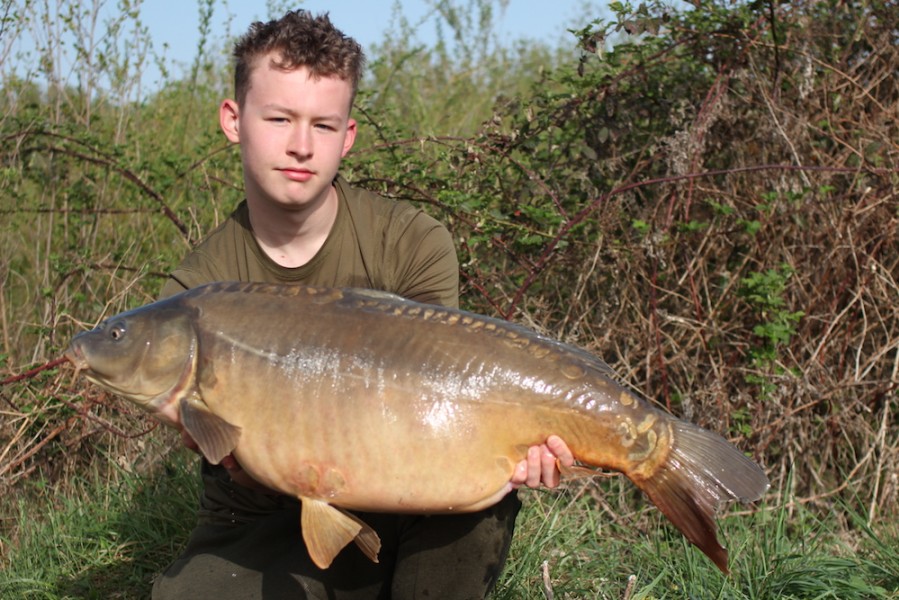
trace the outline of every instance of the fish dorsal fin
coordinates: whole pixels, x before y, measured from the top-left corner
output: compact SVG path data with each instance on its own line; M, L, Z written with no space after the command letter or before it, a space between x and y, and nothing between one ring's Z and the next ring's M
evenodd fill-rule
M212 464L218 464L226 456L234 450L240 438L241 428L233 425L215 414L198 398L185 399L180 400L180 417L182 426L198 445L205 458Z
M380 548L380 540L374 530L356 517L323 501L309 498L301 497L302 506L301 523L303 535L310 557L318 567L324 569L328 567L339 552L351 541L355 541L362 551L373 561L377 563L377 553Z

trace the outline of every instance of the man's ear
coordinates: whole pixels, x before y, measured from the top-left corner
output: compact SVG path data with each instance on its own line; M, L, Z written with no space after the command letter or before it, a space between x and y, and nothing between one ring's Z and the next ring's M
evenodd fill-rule
M349 119L345 136L341 157L345 157L353 145L356 137L357 129L357 122L353 119Z
M239 107L236 101L229 99L224 99L219 108L219 112L220 126L226 137L231 143L239 143L240 139L239 134L239 119L240 121Z

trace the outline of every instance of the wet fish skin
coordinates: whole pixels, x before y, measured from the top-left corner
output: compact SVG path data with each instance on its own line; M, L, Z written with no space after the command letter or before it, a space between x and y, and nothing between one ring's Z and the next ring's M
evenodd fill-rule
M615 373L601 360L578 348L549 339L517 325L463 311L416 303L382 292L218 282L116 316L73 340L66 354L90 380L137 403L170 424L184 426L213 464L232 451L246 471L266 486L300 498L303 504L303 534L314 560L323 567L352 539L375 560L378 546L376 534L343 509L412 513L474 511L493 504L509 491L512 471L529 447L556 433L565 440L581 464L624 472L720 569L727 571L727 553L717 540L713 515L724 500L756 501L769 486L763 471L723 438L663 412L618 382Z

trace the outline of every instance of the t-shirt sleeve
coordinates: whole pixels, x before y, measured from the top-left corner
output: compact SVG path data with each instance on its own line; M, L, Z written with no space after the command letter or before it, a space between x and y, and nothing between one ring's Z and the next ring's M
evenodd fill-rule
M241 266L241 253L237 247L243 243L242 234L245 211L245 202L235 209L228 219L217 227L194 248L169 275L160 294L161 299L214 281L235 281L244 279L240 276Z
M210 257L203 250L194 250L186 256L180 265L170 273L160 293L160 299L168 297L186 290L194 288L204 284L229 279L222 274L218 272L217 266L218 262Z
M391 286L397 294L416 301L452 307L459 307L459 268L457 254L450 234L445 227L435 219L420 211L416 211L411 219L400 219L388 251L387 259L392 265L392 272L395 278Z

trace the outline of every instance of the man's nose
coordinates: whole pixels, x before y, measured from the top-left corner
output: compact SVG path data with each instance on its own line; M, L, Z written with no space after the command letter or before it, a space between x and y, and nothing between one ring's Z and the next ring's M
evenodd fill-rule
M307 157L312 155L312 133L309 127L302 125L297 125L291 133L287 150L289 154L299 157Z

